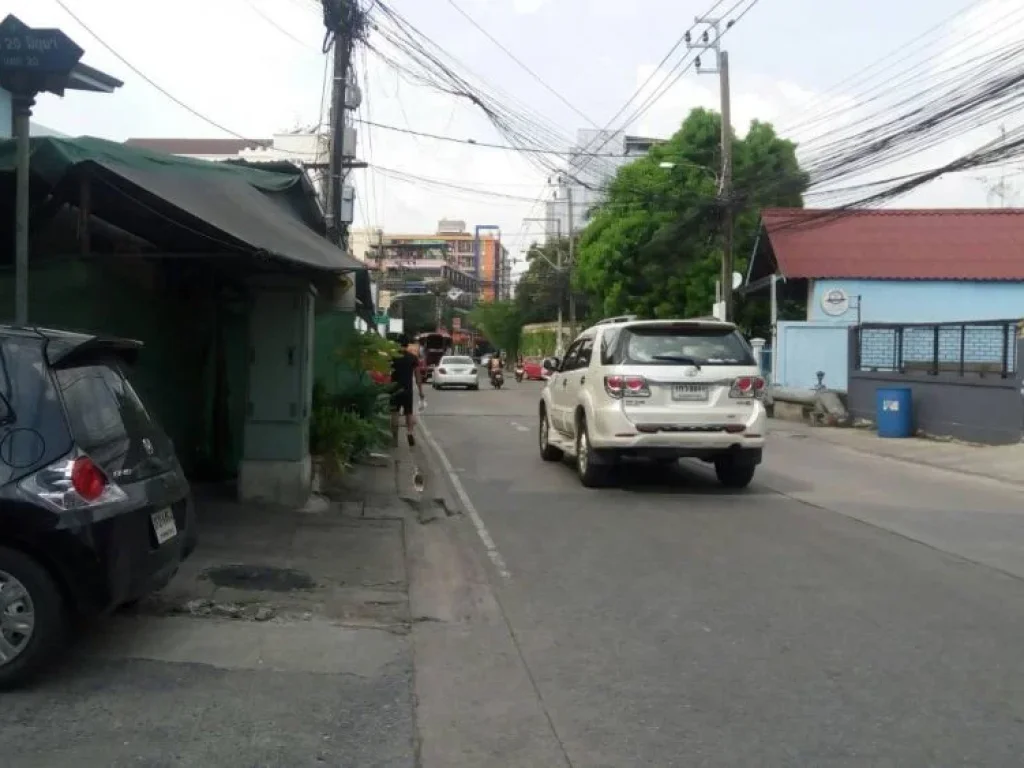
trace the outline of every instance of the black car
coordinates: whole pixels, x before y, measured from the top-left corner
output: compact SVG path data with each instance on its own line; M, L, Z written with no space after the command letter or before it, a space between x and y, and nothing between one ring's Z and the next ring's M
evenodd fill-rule
M0 687L11 687L38 670L61 645L71 617L104 613L137 600L166 585L197 544L190 489L168 437L150 415L126 377L125 369L134 361L142 344L138 342L41 329L0 326Z

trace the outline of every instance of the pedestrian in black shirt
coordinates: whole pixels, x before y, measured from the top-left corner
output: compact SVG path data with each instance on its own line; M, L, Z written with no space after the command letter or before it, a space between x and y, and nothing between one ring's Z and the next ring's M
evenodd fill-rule
M421 403L424 398L419 366L419 357L408 350L408 338L403 336L399 342L402 348L401 353L392 360L392 382L398 385L398 389L391 395L391 429L394 442L397 446L400 413L404 413L407 432L408 445L412 448L415 444L414 431L415 424L413 386L418 390Z

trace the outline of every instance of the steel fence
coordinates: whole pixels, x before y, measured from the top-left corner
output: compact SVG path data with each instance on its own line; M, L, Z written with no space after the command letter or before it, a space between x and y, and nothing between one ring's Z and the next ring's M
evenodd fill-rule
M936 374L971 375L995 374L1006 378L1015 373L1017 364L1016 343L1018 320L991 320L969 322L934 324L864 324L855 328L855 369L862 371L912 372Z

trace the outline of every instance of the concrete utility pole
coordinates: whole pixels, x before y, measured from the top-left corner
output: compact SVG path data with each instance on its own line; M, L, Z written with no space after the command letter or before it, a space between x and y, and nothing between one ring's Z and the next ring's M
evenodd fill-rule
M572 187L570 183L566 187L567 198L568 246L568 266L566 272L566 285L568 293L569 313L569 329L570 339L575 339L576 332L576 308L575 297L572 285L572 278L575 254L574 237L574 208Z
M696 16L695 22L709 26L713 31L713 38L706 29L697 43L693 42L688 32L685 37L688 48L715 52L715 67L702 68L699 55L695 61L698 74L718 74L720 79L721 121L721 174L719 182L719 196L722 207L723 237L723 254L720 273L720 285L723 319L732 321L733 231L731 103L728 52L720 49L721 19ZM731 21L726 24L726 30L733 25Z
M556 230L556 263L555 267L558 278L559 285L561 285L561 276L563 272L562 254L561 247L561 222L560 218L525 218L523 222L554 222ZM558 357L562 357L564 353L564 349L562 340L563 336L563 326L562 297L559 293L557 305L556 336L556 344L555 353Z
M350 5L351 0L322 0L323 5L325 25L334 36L333 47L333 75L331 105L331 145L328 186L328 208L330 223L328 235L333 242L343 249L347 249L347 225L343 220L344 148L346 93L349 70L349 62L353 43L355 11Z

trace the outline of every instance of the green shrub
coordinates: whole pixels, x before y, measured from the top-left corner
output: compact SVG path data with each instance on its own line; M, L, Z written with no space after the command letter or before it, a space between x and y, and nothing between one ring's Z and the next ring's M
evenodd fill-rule
M387 404L389 387L376 384L367 378L337 395L329 396L321 382L314 384L309 446L311 455L332 457L341 465L346 465L365 457L375 449L385 445L390 436L389 419Z

